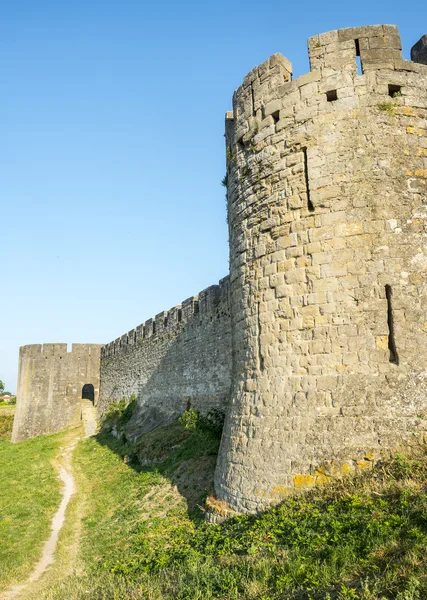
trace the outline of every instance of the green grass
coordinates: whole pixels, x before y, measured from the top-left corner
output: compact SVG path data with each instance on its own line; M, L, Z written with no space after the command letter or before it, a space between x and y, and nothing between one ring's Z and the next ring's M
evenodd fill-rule
M12 431L14 416L14 408L7 407L0 407L0 440L5 439L10 439Z
M75 471L84 506L79 557L76 564L79 571L39 594L37 598L61 600L170 599L276 600L283 599L421 600L427 597L427 502L426 498L427 460L424 448L419 448L409 457L398 455L368 472L286 500L282 505L258 516L243 516L232 519L221 526L207 526L197 505L210 490L218 438L206 429L185 430L180 423L143 436L136 448L130 448L105 433L80 443L75 452ZM136 455L145 467L137 466Z
M56 456L62 435L45 436L13 445L9 440L13 421L13 414L0 414L0 586L0 591L12 583L20 582L28 576L41 554L43 544L49 536L51 519L60 502L60 486L56 471L50 462Z

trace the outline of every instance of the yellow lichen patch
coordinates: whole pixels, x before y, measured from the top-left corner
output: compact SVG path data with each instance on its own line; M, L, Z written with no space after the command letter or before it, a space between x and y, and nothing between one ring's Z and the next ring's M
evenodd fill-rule
M357 467L361 470L367 469L366 468L371 466L371 462L370 461L360 460L361 461L357 461Z
M406 115L407 116L416 116L415 110L411 107L407 106L401 106L403 107L399 107L398 112L402 114L402 113Z
M421 169L414 172L414 173L416 177L420 177L427 178L427 169Z
M227 516L235 513L228 504L227 502L218 499L211 495L206 499L205 503L207 507L210 511L214 512L222 516Z
M414 173L410 170L407 170L406 172L406 176L412 176L413 174Z
M277 498L283 498L287 496L289 494L289 490L283 485L276 485L271 488L271 496Z
M417 150L417 156L427 156L427 149L425 148L418 147Z
M386 335L382 336L376 336L376 344L377 348L384 350L387 350L388 348L388 336Z
M406 129L407 133L421 136L425 134L425 130L424 129L420 129L413 126L408 126Z
M329 481L330 479L326 473L321 469L319 469L315 471L316 481L316 485L322 485Z
M313 487L315 484L316 480L314 476L306 474L305 475L301 474L299 474L294 476L293 481L295 487L298 488L309 487Z
M342 475L344 475L348 474L351 470L351 466L347 463L343 463L340 468L340 471Z
M427 321L425 321L422 326L421 329L425 332L427 332Z

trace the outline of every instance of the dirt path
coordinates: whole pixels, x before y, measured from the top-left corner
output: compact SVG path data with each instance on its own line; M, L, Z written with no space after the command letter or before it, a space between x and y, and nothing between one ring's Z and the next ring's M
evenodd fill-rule
M42 556L39 561L35 566L30 576L26 582L20 585L16 585L10 588L0 596L0 600L7 600L17 598L31 584L39 580L48 567L54 562L54 556L60 531L64 523L66 509L71 498L75 491L75 483L72 471L71 460L73 451L77 443L81 436L81 430L71 432L64 440L65 444L60 449L61 453L56 462L56 466L59 471L59 477L63 484L62 495L62 499L59 507L52 520L50 536L44 546Z

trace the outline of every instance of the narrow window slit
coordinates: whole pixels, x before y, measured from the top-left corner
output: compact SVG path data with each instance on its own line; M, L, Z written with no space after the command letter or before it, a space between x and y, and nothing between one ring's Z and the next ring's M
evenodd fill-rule
M197 301L195 301L193 306L194 314L198 314L199 312L199 302Z
M152 324L152 335L155 335L156 331L156 324L154 321Z
M391 286L387 284L385 287L385 290L387 302L387 319L389 332L388 339L389 357L389 361L397 365L399 364L399 360L397 351L396 346L394 330L394 324L392 306L392 290Z
M389 84L388 86L388 90L389 96L393 98L401 96L401 87L402 86Z
M251 92L252 104L252 108L253 116L257 115L256 114L255 107L255 97L254 93L253 84L251 84Z
M307 207L310 212L314 212L314 206L311 199L310 194L309 174L308 171L308 163L307 148L303 148L304 162L304 171L305 181L307 200Z
M363 75L363 67L361 59L360 51L360 47L359 40L357 39L355 40L356 52L356 58L357 72L359 76Z
M178 309L178 313L177 318L178 322L181 322L182 320L182 310L180 309Z
M168 322L168 317L166 317L164 318L164 322L163 324L164 328L167 328Z
M262 328L260 316L260 303L258 302L258 335L258 363L260 371L263 372L265 367L264 363L264 359L261 342Z
M134 343L136 343L137 338L137 334L135 330L134 335Z
M337 94L337 90L331 90L327 92L326 93L327 101L330 102L336 101L338 99Z

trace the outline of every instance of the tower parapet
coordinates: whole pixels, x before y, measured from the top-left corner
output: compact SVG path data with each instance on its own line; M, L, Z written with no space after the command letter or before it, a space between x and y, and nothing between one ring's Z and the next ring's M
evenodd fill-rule
M230 244L230 289L233 345L233 372L231 406L225 425L216 474L216 493L238 511L253 512L280 500L291 489L313 485L331 474L369 463L375 457L424 428L427 402L425 366L427 361L427 245L427 66L402 59L398 29L387 24L328 32L309 39L310 72L292 81L290 61L277 54L248 74L233 98L233 112L226 115L227 185Z
M90 344L73 344L71 352L67 352L67 343L27 345L20 348L17 394L17 403L12 436L12 441L16 442L42 434L58 432L68 427L79 424L81 416L81 400L85 394L83 389L85 385L92 386L93 402L97 402L99 390L100 355L102 345Z

